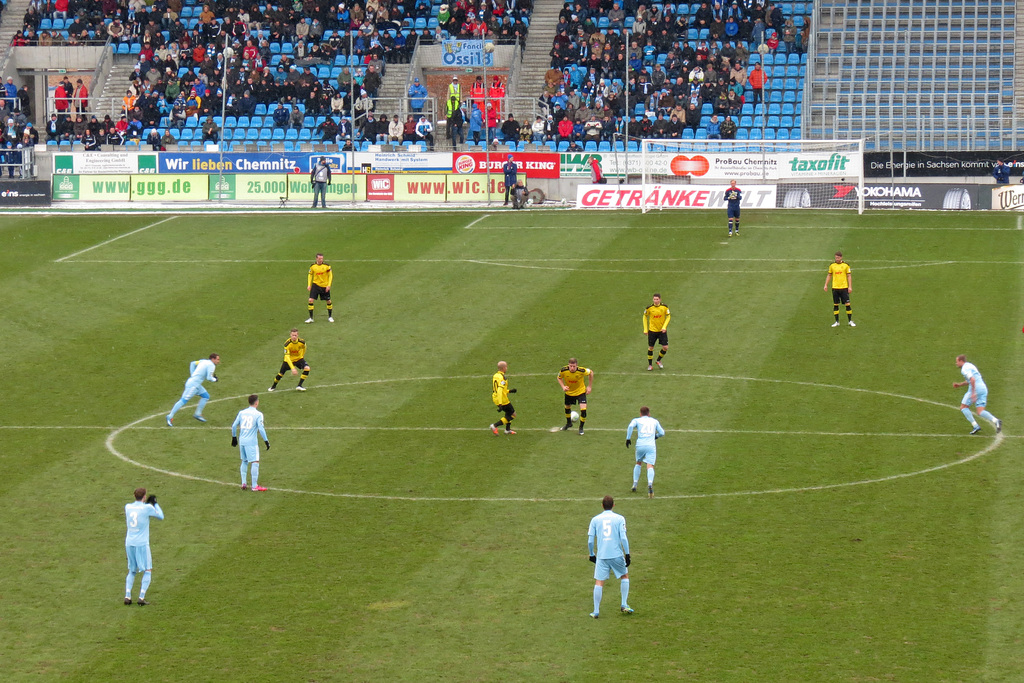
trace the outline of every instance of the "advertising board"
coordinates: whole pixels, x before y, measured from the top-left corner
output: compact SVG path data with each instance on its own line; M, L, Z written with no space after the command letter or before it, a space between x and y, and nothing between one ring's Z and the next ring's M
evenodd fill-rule
M132 180L131 175L98 175L54 174L52 181L52 199L57 200L106 201L130 201Z
M489 193L492 201L503 201L505 190L504 177L500 175L491 174L489 186L487 174L476 174L472 175L447 175L447 201L452 202L464 202L487 201ZM527 176L520 174L516 179L525 181Z
M173 153L165 152L159 154L159 173L188 174L231 173L236 174L259 173L309 173L319 157L326 157L334 172L345 172L346 166L345 154L285 153L226 153L222 155L218 153Z
M580 185L577 189L577 206L581 208L641 208L708 209L725 208L724 196L727 185L690 185L650 185L643 187L636 185ZM744 185L743 190L743 200L740 205L745 208L774 208L776 204L776 185Z
M328 205L332 202L351 202L354 194L355 201L361 202L365 200L367 176L363 175L338 175L333 178L331 185L326 187L326 194ZM288 200L311 205L313 198L313 191L308 174L294 174L286 176Z
M98 152L58 153L54 155L54 175L97 174L106 175L119 174L158 173L157 153L145 153L111 150Z
M885 184L877 183L866 183L864 189L864 209L954 210L970 210L987 209L993 206L988 187L969 184L927 183L902 182ZM778 197L778 208L820 208L857 209L859 196L857 185L850 183L786 183L779 186Z
M163 174L156 176L131 176L131 202L199 202L206 201L209 195L207 179L190 175L170 175Z
M1005 152L995 151L961 152L937 151L935 152L879 152L865 153L865 176L869 178L895 177L990 176L997 160L1001 159L1010 168L1011 176L1019 176L1024 174L1024 152Z
M991 190L992 209L1006 211L1024 211L1024 186L1020 185L1003 185L992 189Z
M461 174L486 173L489 165L492 174L500 174L509 154L503 151L488 154L479 152L456 153L452 155L450 171ZM516 152L511 154L521 173L525 173L528 178L561 178L560 155L555 153L528 153ZM590 173L588 165L586 176Z
M214 201L243 201L254 202L277 201L287 197L289 175L281 174L277 175L263 174L219 174L209 176L209 200ZM308 177L303 174L299 176L308 182Z
M51 202L51 190L49 181L18 180L20 181L0 181L0 207L27 206L48 206Z

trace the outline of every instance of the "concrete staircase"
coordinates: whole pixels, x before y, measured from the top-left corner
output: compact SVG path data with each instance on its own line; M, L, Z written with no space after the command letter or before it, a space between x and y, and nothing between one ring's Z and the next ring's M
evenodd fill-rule
M4 9L0 23L0 56L7 52L14 34L21 30L23 26L23 18L28 9L30 4L30 0L9 0Z
M564 6L562 0L535 0L533 12L530 21L530 29L527 39L516 93L516 97L539 97L544 90L544 74L550 67L550 52L555 33L559 13Z
M407 110L407 105L395 109L394 100L408 97L406 85L411 68L411 64L387 64L385 74L377 97L390 100L378 106L379 112L388 115L389 119L397 113L404 122L404 115Z
M107 74L101 91L93 104L93 109L100 113L109 113L115 121L120 114L122 100L129 85L129 75L133 72L136 61L135 57L115 56L111 61L111 67Z

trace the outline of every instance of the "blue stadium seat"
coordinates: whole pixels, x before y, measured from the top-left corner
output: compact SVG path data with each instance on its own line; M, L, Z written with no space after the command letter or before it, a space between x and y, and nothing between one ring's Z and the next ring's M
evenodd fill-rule
M254 142L258 140L259 136L259 129L251 128L246 129L245 140L248 142Z
M272 130L268 128L259 128L259 140L268 142L272 140Z
M284 148L285 152L292 152L297 151L296 148L295 143L291 141L284 141Z
M776 129L771 128L767 128L764 132L764 140L776 140Z
M248 116L242 115L244 116L239 116L237 122L236 126L242 128L246 128L250 127L250 120Z
M254 113L259 116L264 116L268 113L266 105L261 103L256 105Z
M786 140L790 139L789 130L788 128L781 128L776 131L776 140Z
M298 141L302 142L309 142L312 140L311 131L305 128L299 131Z
M611 145L609 141L603 140L598 143L598 147L597 152L611 152Z
M569 146L569 142L565 140L561 140L558 144L558 152L564 152L568 151Z
M615 140L613 146L613 152L625 152L625 147L624 143L620 140Z
M298 132L294 129L288 129L285 133L285 140L292 141L298 141Z
M588 141L585 143L584 150L586 152L598 152L597 143L594 141Z
M283 142L285 139L285 130L278 128L273 130L272 135L272 140L276 142Z
M749 130L746 128L738 128L736 138L738 140L749 140Z

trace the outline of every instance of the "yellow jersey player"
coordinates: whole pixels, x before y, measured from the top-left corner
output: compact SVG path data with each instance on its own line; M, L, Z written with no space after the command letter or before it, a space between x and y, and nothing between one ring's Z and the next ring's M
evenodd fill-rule
M278 383L289 369L293 375L297 375L300 369L302 373L296 388L297 391L305 391L304 382L308 377L312 367L305 361L306 342L299 337L298 328L292 328L290 335L284 346L284 360L281 367L268 391L272 392L276 390Z
M511 429L511 422L515 417L515 412L508 395L516 393L516 389L509 389L507 379L507 363L500 360L497 364L497 371L492 377L492 401L497 407L498 412L503 413L503 417L498 421L490 425L494 435L498 435L500 426L504 425L505 434L512 435L517 433Z
M307 290L309 291L308 312L309 317L304 322L308 324L314 322L314 303L319 298L326 302L329 322L334 322L333 313L333 307L330 292L333 279L333 273L330 265L324 263L324 257L322 253L316 253L316 262L309 267L307 282Z
M645 309L642 316L643 322L643 332L647 335L648 343L647 359L649 372L653 369L653 350L656 343L662 344L656 363L659 368L663 368L662 360L667 352L668 348L668 340L667 329L671 316L669 308L662 304L660 294L654 293L652 299L652 304Z
M576 358L570 358L567 365L563 367L557 376L557 380L565 395L565 404L564 404L566 423L560 430L565 432L572 426L571 415L571 406L578 404L580 408L580 415L579 434L584 436L584 425L587 415L587 397L592 390L594 372L592 370L578 365Z
M849 327L857 327L852 318L852 310L849 296L852 292L852 275L850 266L844 262L842 253L837 251L835 254L834 263L830 264L824 286L824 291L828 292L830 279L832 287L834 322L831 327L837 327L841 324L839 320L840 312L840 303L845 304Z

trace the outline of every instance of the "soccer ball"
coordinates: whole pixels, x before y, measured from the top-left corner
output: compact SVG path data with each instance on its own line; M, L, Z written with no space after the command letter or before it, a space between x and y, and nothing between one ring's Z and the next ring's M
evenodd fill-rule
M571 422L575 424L579 421L579 417L580 417L579 413L575 411L571 411L570 416L570 418Z

